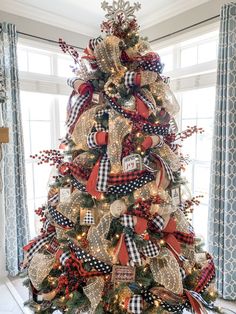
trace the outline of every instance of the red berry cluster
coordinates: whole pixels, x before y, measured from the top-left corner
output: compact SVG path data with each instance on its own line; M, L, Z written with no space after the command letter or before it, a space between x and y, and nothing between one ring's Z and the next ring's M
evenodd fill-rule
M155 196L153 197L152 197L147 200L138 199L135 203L134 208L133 206L132 212L135 213L133 214L142 218L150 219L152 216L150 212L151 205L154 204L159 204L163 203L163 201L159 196Z
M38 165L45 163L49 163L50 161L50 166L54 166L55 165L58 167L61 163L63 161L64 157L59 150L51 149L50 150L46 150L40 151L40 155L36 154L34 155L30 155L30 158L39 160L38 161Z
M84 283L84 278L80 276L79 270L78 270L76 262L72 260L74 259L68 258L65 263L64 270L65 272L59 277L57 291L60 293L64 293L66 298L69 299L69 295L74 291L78 290L79 286L83 283Z

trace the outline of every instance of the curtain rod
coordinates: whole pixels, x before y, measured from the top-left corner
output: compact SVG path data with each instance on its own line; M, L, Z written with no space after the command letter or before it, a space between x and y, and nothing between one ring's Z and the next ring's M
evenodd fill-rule
M194 27L202 24L208 21L210 21L220 17L220 14L219 13L218 15L211 17L207 19L201 21L197 23L193 24L189 26L176 31L160 37L154 39L149 41L151 43L155 42L156 41L166 38L179 33L186 30L190 29Z
M214 16L210 18L203 20L197 23L193 24L189 26L176 31L160 37L154 39L149 41L151 43L152 43L159 40L166 38L179 33L186 30L190 29L194 27L202 24L208 21L210 21L220 17L220 13L219 15ZM19 31L17 31L18 34L33 38L39 39L45 41L56 44L58 45L58 41L53 40L51 39L45 38L38 36L34 35ZM73 45L69 45L72 46L74 48L76 48L82 50L85 48Z
M45 38L38 36L26 33L19 31L17 31L18 34L33 38L39 39L47 42L53 43L58 45L59 43L58 41L46 38ZM83 50L85 48L77 46L73 45L68 44L70 45L68 46L72 46L71 47Z

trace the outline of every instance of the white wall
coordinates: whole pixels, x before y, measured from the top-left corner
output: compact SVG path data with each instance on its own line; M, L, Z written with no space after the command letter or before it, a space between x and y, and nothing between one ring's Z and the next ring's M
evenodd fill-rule
M46 38L53 40L58 41L59 38L63 38L68 44L71 44L82 48L86 47L89 39L90 38L86 36L78 33L59 28L43 23L19 16L8 13L0 10L0 22L4 22L3 21L15 24L18 31L25 33L27 33L41 37ZM19 35L23 38L25 36Z
M142 32L143 36L148 36L149 40L151 41L157 38L162 37L177 31L185 28L191 25L195 24L212 17L220 14L220 10L222 5L231 1L229 0L210 0L204 4L203 4L176 16L169 19L160 23L157 23L156 25L146 29ZM201 27L207 24L215 23L219 18L194 27L197 28ZM191 28L190 31L191 31L195 28ZM175 37L176 35L171 36Z

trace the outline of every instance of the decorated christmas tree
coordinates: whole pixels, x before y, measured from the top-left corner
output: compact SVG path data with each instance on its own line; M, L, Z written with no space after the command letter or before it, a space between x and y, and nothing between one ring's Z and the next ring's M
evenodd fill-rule
M179 106L169 87L169 79L161 75L163 67L159 54L152 52L147 39L140 37L138 24L133 13L141 8L138 3L131 4L127 1L119 0L110 5L105 0L101 7L107 12L106 21L102 23L102 36L95 39L91 39L82 57L61 39L59 44L64 52L71 54L75 62L74 78L67 81L73 90L68 103L66 123L68 130L59 150L46 150L37 155L39 163L50 162L57 172L50 186L47 203L35 212L41 217L42 225L41 234L24 247L25 255L23 266L29 278L25 281L32 295L28 303L35 313L52 313L56 311L63 313L106 313L121 314L162 313L167 312L180 313L185 309L199 314L208 309L217 310L213 304L216 294L213 281L215 274L214 264L211 256L202 250L189 219L193 208L199 201L186 193L185 182L181 175L188 160L180 152L183 139L203 131L195 126L179 133L175 119Z

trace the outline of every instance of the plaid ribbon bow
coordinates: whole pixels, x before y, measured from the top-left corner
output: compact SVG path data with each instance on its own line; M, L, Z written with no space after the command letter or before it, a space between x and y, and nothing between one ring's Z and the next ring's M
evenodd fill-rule
M92 85L88 82L86 82L79 87L79 94L75 102L72 107L71 101L73 97L74 95L75 97L75 92L73 91L70 97L67 108L68 116L66 123L67 126L69 130L69 133L72 133L75 125L77 121L82 113L88 106L90 103L92 99L93 93L93 89Z
M24 262L25 266L30 262L35 254L36 253L47 244L50 242L50 241L56 234L57 233L53 232L49 234L47 233L43 234L29 242L30 243L23 247L23 249L26 253L26 255L25 257L27 261L27 263Z
M123 245L123 249L127 248L126 249L128 253L129 259L129 261L132 263L130 264L137 263L140 265L142 264L141 256L136 245L136 244L129 233L126 233L122 235L123 236L123 240L121 236L121 239ZM121 224L125 227L131 229L131 231L134 231L135 227L134 219L133 216L125 214L120 218L120 220ZM122 250L119 251L120 255L124 254L127 255L127 253ZM120 256L120 260L122 263L123 259L123 256ZM126 265L128 261L126 259ZM145 231L146 227L145 229L142 231ZM125 248L124 246L125 243Z

